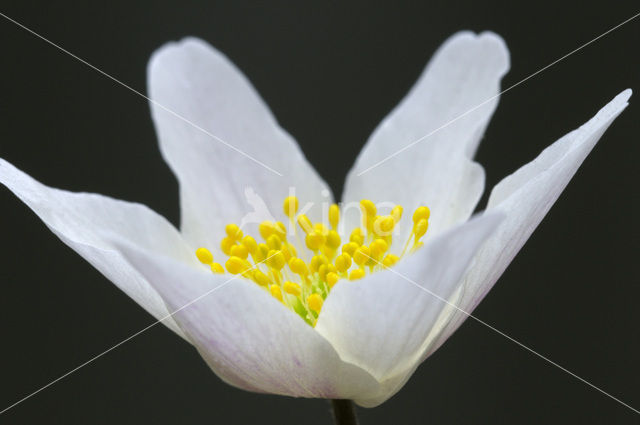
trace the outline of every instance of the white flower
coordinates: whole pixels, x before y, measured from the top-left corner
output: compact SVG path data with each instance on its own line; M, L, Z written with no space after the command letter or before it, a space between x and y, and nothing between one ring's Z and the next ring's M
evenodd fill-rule
M34 211L53 232L155 317L196 347L215 373L228 383L247 390L295 396L352 399L362 406L377 406L399 390L421 362L437 349L457 328L467 316L485 296L547 212L599 138L626 105L632 91L623 91L584 125L555 142L532 161L494 186L484 215L468 220L484 189L484 169L471 160L497 103L500 79L509 68L508 52L502 40L493 33L459 33L450 38L438 51L412 90L372 134L347 178L343 201L393 201L411 211L423 204L430 206L429 230L424 247L398 262L390 271L381 269L359 280L339 282L311 317L312 326L250 279L212 273L193 255L198 247L210 247L216 260L222 256L218 247L226 224L240 221L247 212L245 188L253 188L270 211L279 211L291 185L302 203L326 204L326 185L307 162L294 140L282 129L244 76L220 53L198 39L186 39L157 50L149 65L149 91L162 154L180 181L181 231L146 207L94 194L72 193L44 186L0 159L0 180ZM415 229L399 227L392 239L405 241ZM258 234L258 224L247 224L245 233ZM308 214L312 222L318 221L321 212L312 210ZM357 217L343 217L349 226L358 226ZM417 140L421 141L396 155L397 151ZM181 119L179 115L198 125L200 129ZM437 297L449 300L458 310Z

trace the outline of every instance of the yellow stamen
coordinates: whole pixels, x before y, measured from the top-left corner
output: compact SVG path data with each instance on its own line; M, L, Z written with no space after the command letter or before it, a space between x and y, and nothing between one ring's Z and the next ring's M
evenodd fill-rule
M393 254L388 254L383 260L382 262L385 267L391 267L397 263L398 260L399 262L399 257Z
M305 240L307 247L313 251L319 250L321 246L325 243L325 236L322 234L315 231L311 231L313 232L308 233Z
M355 280L362 279L365 275L365 270L363 269L355 269L351 271L349 275L349 280Z
M304 214L300 214L297 218L298 223L304 232L308 234L309 233L313 230L313 226L311 222L308 217Z
M225 265L228 272L235 275L242 273L248 270L251 266L247 261L242 259L238 257L232 256L226 261Z
M414 231L416 242L417 243L422 236L424 236L428 228L428 223L427 219L420 219L415 226Z
M403 211L403 207L401 205L397 205L392 209L391 214L391 215L396 223L398 223L401 219Z
M303 260L299 258L292 258L289 262L288 264L290 269L295 273L302 276L306 276L310 273L307 266Z
M307 303L310 309L317 313L320 313L323 303L323 299L319 294L315 293L312 293L307 299Z
M414 224L417 224L420 220L425 219L423 220L428 220L430 216L430 211L428 207L424 206L419 206L414 212L413 216L413 220Z
M327 273L326 277L329 288L333 288L338 281L339 280L339 276L335 273L333 272L329 272L331 273Z
M243 245L233 245L230 250L230 255L239 257L243 259L247 259L248 255L248 249Z
M272 234L266 239L266 243L269 248L273 250L279 250L282 244L282 242L279 236L275 234Z
M196 250L196 255L199 261L204 264L208 265L212 263L214 258L213 257L212 253L207 249L201 247Z
M353 256L353 260L357 265L361 266L365 264L369 261L371 253L369 246L363 245L356 250Z
M253 256L257 249L258 249L258 245L254 238L248 235L246 235L242 240L242 244L246 247L248 252Z
M429 226L430 210L424 206L417 207L412 216L412 229L400 256L391 252L399 252L397 245L393 245L395 230L400 227L403 209L399 204L393 207L389 215L378 215L377 206L370 200L361 200L360 205L363 219L361 225L341 236L337 231L341 213L338 205L332 204L329 209L328 223L312 223L305 214L298 214L299 202L295 196L290 196L283 201L283 213L289 220L289 230L294 236L293 240L288 239L287 227L282 221L264 221L257 227L264 242L258 243L251 235L244 235L238 225L232 223L227 225L219 247L228 258L223 265L214 261L213 253L203 246L195 251L196 258L203 264L208 265L213 273L228 273L241 276L254 282L297 314L310 325L315 326L324 301L333 289L342 279L347 286L352 281L365 278L367 274L392 267L398 263L406 251L412 253L424 245L421 240L425 235ZM304 232L296 232L298 224ZM348 241L341 246L342 241L347 239L348 234Z
M259 224L259 232L262 237L265 241L275 232L275 226L273 222L267 221L263 221L263 222Z
M284 214L292 220L298 210L299 204L297 197L293 196L286 197L283 203L283 208Z
M266 275L261 271L259 269L255 269L253 277L256 282L257 283L262 286L268 286L270 282L270 280L267 275Z
M345 272L351 267L352 263L352 259L350 255L348 253L344 252L336 258L335 262L335 266L337 270L341 273Z
M282 292L280 286L275 284L272 284L270 287L270 292L272 296L282 302L283 300Z
M270 250L267 256L267 260L266 261L269 266L276 270L281 270L284 266L286 262L284 256L281 251L274 250Z
M329 222L333 230L336 230L339 222L340 216L340 210L337 204L332 204L329 209Z
M231 238L227 236L228 237L225 237L221 240L220 247L223 253L228 256L232 254L230 251L232 246L235 245L235 241Z
M296 296L294 297L299 297L301 294L301 286L296 283L288 281L285 281L283 285L284 292Z
M342 251L343 253L347 253L351 258L360 245L354 242L350 242L344 245L343 244Z
M239 241L242 237L243 233L240 229L236 224L228 224L225 228L226 233L228 237L235 241Z

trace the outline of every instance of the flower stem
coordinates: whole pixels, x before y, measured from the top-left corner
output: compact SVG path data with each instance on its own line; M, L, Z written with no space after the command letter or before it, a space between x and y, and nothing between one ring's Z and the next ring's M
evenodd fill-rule
M334 419L336 425L358 425L357 417L356 417L354 404L351 400L341 399L331 399L332 410Z

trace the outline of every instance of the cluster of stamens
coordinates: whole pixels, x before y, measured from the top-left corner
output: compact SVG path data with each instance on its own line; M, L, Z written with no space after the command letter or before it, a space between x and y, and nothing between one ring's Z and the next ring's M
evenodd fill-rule
M343 244L338 229L340 210L337 204L331 205L328 212L329 227L322 223L312 223L304 213L296 215L299 206L298 199L293 195L283 201L283 211L289 222L288 228L283 222L263 221L259 226L259 232L264 242L258 243L251 235L245 235L236 224L228 224L225 229L226 236L221 240L220 248L228 258L223 266L214 260L212 253L206 248L198 248L195 255L204 264L210 266L212 272L220 274L224 271L250 279L314 327L324 302L334 286L342 280L358 280L375 271L393 266L405 255L412 240L411 253L422 246L421 239L427 231L430 212L424 205L414 210L412 231L399 255L390 253L393 231L402 217L403 209L400 205L395 206L389 215L378 215L376 206L369 200L361 200L362 226L351 230L348 242ZM286 235L293 236L290 241Z

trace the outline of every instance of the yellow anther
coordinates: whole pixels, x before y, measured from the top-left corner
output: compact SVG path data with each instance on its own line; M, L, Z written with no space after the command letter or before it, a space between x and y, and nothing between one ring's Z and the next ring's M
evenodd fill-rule
M230 250L230 254L231 256L235 256L246 260L248 256L248 249L243 245L233 245Z
M320 313L323 304L323 300L321 296L317 293L313 293L307 297L307 303L310 309L317 313Z
M287 262L293 257L297 257L297 253L294 246L292 244L288 243L283 243L281 247L281 250Z
M427 233L430 210L424 206L417 207L412 217L414 222L411 234L400 255L389 254L393 238L392 234L403 214L403 207L397 204L388 215L379 216L376 205L369 199L360 200L363 221L361 225L352 230L346 243L341 248L342 238L337 232L340 221L340 207L336 204L330 205L328 223L312 223L307 215L299 213L299 200L293 195L283 200L283 213L290 219L289 228L281 221L264 221L257 227L265 243L258 243L251 235L244 235L239 226L232 223L225 226L225 234L220 243L220 249L229 257L225 263L216 263L211 251L203 247L196 250L195 255L201 263L209 265L213 273L230 273L252 280L310 324L314 326L328 292L342 279L355 280L365 278L367 271L374 272L378 263L388 268L394 266L406 252L413 252L424 244L419 240ZM289 229L299 244L294 246L288 238ZM304 232L304 244L295 228L299 225ZM313 251L311 261L307 263L306 248ZM299 259L296 247L303 250ZM259 266L265 262L268 270ZM283 270L286 264L290 270ZM286 280L295 278L297 282ZM290 299L286 294L296 297Z
M270 250L268 253L266 263L267 261L268 266L279 271L283 268L286 263L284 256L281 251L275 250Z
M208 265L212 263L214 258L212 254L208 249L201 247L196 250L196 255L198 259L201 263L206 264Z
M326 236L328 234L329 230L324 224L320 223L315 223L313 226L313 230L316 232Z
M387 236L391 235L395 225L395 219L391 216L378 216L375 221L373 229L376 235L381 236Z
M270 292L272 296L282 302L283 300L282 292L280 286L275 284L272 284L270 287Z
M361 266L367 263L370 259L371 255L371 251L369 247L365 245L358 247L353 256L353 260L356 264Z
M287 229L283 222L277 221L274 228L274 232L282 241L286 240Z
M339 234L334 230L330 230L327 235L326 238L326 245L330 248L334 250L340 247L341 240Z
M392 209L391 214L391 215L396 223L399 222L402 216L403 211L403 207L401 205L397 205Z
M374 203L367 199L365 199L360 201L360 205L363 213L367 215L365 216L371 217L375 217L376 213L377 213L377 209Z
M258 262L262 262L267 258L268 250L269 252L269 247L265 244L263 243L259 243L261 244L258 244L256 252L252 255L255 262L260 263Z
M332 229L336 230L339 222L340 216L340 210L337 204L332 204L329 208L329 222L331 226Z
M296 283L288 281L285 281L283 285L284 292L293 295L297 297L301 295L301 286Z
M365 272L364 269L355 269L351 271L349 275L349 280L356 280L361 279L365 276Z
M253 256L257 249L258 249L258 245L254 238L248 235L246 235L242 240L242 245L246 247L249 253Z
M362 229L358 227L353 230L350 235L350 242L355 242L358 246L363 244L364 240L364 237L362 233Z
M315 231L311 231L313 232L308 233L305 240L307 247L313 251L317 251L325 242L325 236L322 234Z
M231 238L227 236L228 237L224 237L221 241L220 247L223 253L228 256L231 255L231 247L236 244L235 243L234 239Z
M335 262L335 266L337 270L341 273L343 273L350 268L352 264L352 260L350 255L348 253L344 252L336 258Z
M327 263L328 262L327 258L323 255L316 255L314 256L313 256L309 264L309 270L313 273L317 272L320 266Z
M360 245L354 242L350 242L344 245L343 244L342 251L343 253L347 253L351 258Z
M275 226L273 222L269 221L263 221L263 222L259 224L259 232L263 239L266 240L275 232Z
M270 279L264 273L258 269L255 269L253 276L253 278L255 282L262 286L266 286L270 283L271 283Z
M328 273L337 273L337 269L334 265L329 263L330 264L325 264L321 265L318 271L318 274L321 280L326 281Z
M379 259L388 249L388 245L386 241L383 239L376 239L375 241L371 243L370 248L371 252L371 256L375 259Z
M297 221L300 226L304 232L308 234L309 233L313 230L313 226L310 220L305 214L302 214L297 217Z
M427 232L428 227L428 223L427 219L420 219L414 227L414 232L416 239L416 244L423 235Z
M298 210L299 204L297 197L293 196L286 197L283 203L283 210L285 215L291 219L293 219L293 218Z
M413 218L414 225L418 223L420 220L425 219L423 220L428 220L430 216L430 211L428 207L424 206L420 206L414 211Z
M229 224L225 227L225 231L228 237L236 241L238 241L242 239L243 233L241 229L235 224L231 223L233 224Z
M335 249L330 247L325 243L326 244L322 246L320 251L328 258L333 258L334 254L335 256Z
M290 269L295 273L302 276L307 276L309 273L307 266L303 260L299 258L292 258L289 262L288 264Z
M225 265L228 272L235 275L242 273L246 271L250 268L250 264L245 260L238 257L232 256L226 261Z
M338 274L337 274L333 272L329 272L328 274L327 272L326 279L327 283L330 289L338 282L339 278Z
M386 255L382 262L385 267L391 267L396 264L399 260L399 257L393 254L389 254L387 255Z
M329 271L327 265L322 263L318 269L318 275L322 281L325 281L326 280L326 276Z
M281 248L282 242L280 238L280 237L275 234L271 234L266 240L266 243L269 248L273 250L278 250Z

